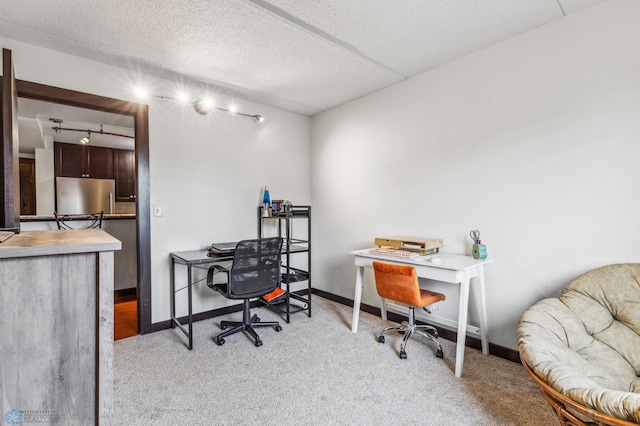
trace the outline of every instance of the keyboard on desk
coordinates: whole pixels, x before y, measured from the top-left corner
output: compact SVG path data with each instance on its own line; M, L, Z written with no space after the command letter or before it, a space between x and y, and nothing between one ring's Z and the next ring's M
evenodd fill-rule
M406 250L387 248L373 248L369 249L369 253L373 254L390 256L402 258L411 258L419 256L420 254L416 252Z

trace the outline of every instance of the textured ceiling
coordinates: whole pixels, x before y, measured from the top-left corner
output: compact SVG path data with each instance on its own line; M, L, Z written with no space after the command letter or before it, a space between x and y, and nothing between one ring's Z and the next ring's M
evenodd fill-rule
M311 1L289 0L141 0L65 0L47 1L25 0L1 0L0 5L0 36L163 77L213 85L221 93L240 97L308 115L312 115L388 86L477 50L525 32L604 0L333 0Z

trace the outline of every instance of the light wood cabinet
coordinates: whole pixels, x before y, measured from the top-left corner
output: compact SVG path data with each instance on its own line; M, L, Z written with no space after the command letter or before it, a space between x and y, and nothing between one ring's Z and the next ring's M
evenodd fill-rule
M0 375L3 389L2 406L16 410L44 413L57 424L66 425L112 425L113 407L113 338L114 250L120 250L122 243L102 230L92 229L68 231L25 231L10 238L0 245L0 276L3 280L0 295L0 329L3 333L3 343L0 347Z

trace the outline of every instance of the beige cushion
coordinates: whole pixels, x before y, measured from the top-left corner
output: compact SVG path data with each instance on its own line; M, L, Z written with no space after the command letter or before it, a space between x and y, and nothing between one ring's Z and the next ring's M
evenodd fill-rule
M518 330L520 355L540 378L555 389L575 401L605 414L640 423L640 303L640 264L616 264L593 270L575 279L563 292L559 299L545 299L535 304L522 315Z

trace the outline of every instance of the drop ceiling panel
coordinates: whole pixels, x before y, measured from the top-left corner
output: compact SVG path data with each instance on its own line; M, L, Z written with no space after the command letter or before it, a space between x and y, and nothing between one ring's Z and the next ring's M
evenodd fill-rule
M565 14L570 14L578 11L586 7L592 6L607 0L558 0L563 9L567 13Z
M66 0L54 2L33 3L11 0L2 3L2 18L29 28L38 28L39 43L46 43L50 34L56 34L55 43L70 43L88 46L95 50L136 58L162 67L240 87L318 109L324 109L400 81L401 77L361 59L299 29L252 5L237 1L219 0L214 3L195 1L174 1L170 2L114 0L96 3L82 0Z
M196 84L202 82L214 85L225 93L311 115L380 89L474 51L530 30L601 1L597 0L331 0L316 1L280 0L141 0L134 2L127 0L67 0L47 1L3 0L0 4L0 35L29 43L161 77L173 77Z
M564 16L556 0L430 0L406 0L391 2L384 0L368 0L364 8L362 0L326 0L319 2L301 2L297 0L270 0L271 4L282 10L352 46L367 56L408 77L432 68L442 63L537 27Z

